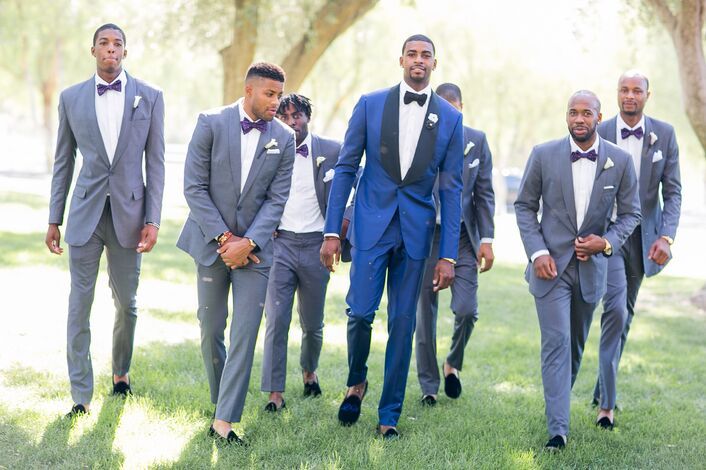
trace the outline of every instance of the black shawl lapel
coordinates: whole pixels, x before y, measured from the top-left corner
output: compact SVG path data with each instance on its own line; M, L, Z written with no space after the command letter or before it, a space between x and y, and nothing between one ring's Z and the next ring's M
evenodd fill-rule
M438 98L433 91L430 95L430 100L426 115L424 120L412 163L401 185L407 185L413 183L422 177L434 156L434 151L438 132L439 120ZM436 122L431 121L428 117L433 113L436 117Z
M380 138L380 161L382 166L388 174L398 185L402 182L400 169L399 146L399 106L400 86L396 85L390 89L385 102L383 110Z

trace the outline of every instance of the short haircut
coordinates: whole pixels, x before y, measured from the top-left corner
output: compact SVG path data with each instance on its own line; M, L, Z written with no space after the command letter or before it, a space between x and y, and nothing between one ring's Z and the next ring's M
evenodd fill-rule
M581 96L589 98L593 100L596 107L596 110L599 114L601 110L601 103L599 99L595 93L589 90L579 90L572 94L569 100L569 104L577 97Z
M436 92L439 95L443 97L447 97L462 104L462 94L460 88L456 84L450 83L443 83L437 87Z
M126 36L123 30L118 26L112 23L107 23L100 26L95 32L93 36L93 45L95 46L97 38L98 38L98 34L102 31L110 29L119 31L121 33L123 40L123 45L127 44L126 43Z
M265 62L259 62L251 65L248 69L245 79L247 80L253 77L257 77L269 79L284 83L285 81L285 73L283 69L276 64Z
M286 95L281 99L279 107L277 113L282 115L291 104L295 108L297 112L301 112L305 114L308 120L312 119L311 118L312 108L312 104L309 98L303 95L293 93Z
M428 37L424 35L420 34L414 34L406 39L403 44L402 47L402 54L404 55L405 48L407 44L408 43L414 41L419 41L429 43L432 47L432 51L435 56L435 47L433 41Z
M645 74L644 74L638 70L633 69L626 71L620 76L618 86L623 78L639 78L644 80L646 87L645 91L649 91L649 81Z

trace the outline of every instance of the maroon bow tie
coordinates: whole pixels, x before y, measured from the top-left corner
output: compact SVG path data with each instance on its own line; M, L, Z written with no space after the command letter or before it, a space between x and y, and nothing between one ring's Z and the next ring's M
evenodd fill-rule
M631 130L626 128L622 128L621 131L621 135L622 139L626 139L630 136L632 135L636 137L637 139L641 139L643 137L644 133L642 126L637 128L633 130Z
M582 158L586 158L591 161L595 162L597 158L597 154L595 150L590 150L589 152L583 153L579 151L577 151L571 152L571 161L572 163L577 161L581 159Z
M309 153L309 150L307 145L305 144L303 144L298 147L297 146L296 153L298 154L305 158L308 157Z
M248 134L252 129L258 129L261 133L265 131L267 127L267 121L259 120L254 122L244 118L241 122L241 128L244 134Z
M101 96L106 92L109 90L118 91L116 92L121 92L121 80L116 80L111 84L107 85L103 84L97 84L97 92L99 96Z

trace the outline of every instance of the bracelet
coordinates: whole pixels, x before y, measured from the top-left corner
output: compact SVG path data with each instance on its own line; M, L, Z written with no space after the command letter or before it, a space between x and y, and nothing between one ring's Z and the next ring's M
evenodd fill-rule
M230 231L226 231L216 237L216 240L219 246L221 246L227 242L232 236L232 234Z

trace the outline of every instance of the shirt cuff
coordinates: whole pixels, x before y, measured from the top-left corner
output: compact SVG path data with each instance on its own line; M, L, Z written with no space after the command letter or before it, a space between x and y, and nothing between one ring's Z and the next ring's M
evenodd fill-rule
M340 235L337 233L324 233L324 237L332 237L339 238L340 240Z
M485 238L481 238L480 243L482 244L486 243L488 244L492 244L494 240L493 238L483 237Z
M537 258L544 255L548 255L550 254L548 250L544 249L543 250L539 250L532 254L530 258L531 262L533 263L536 259Z

